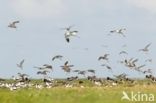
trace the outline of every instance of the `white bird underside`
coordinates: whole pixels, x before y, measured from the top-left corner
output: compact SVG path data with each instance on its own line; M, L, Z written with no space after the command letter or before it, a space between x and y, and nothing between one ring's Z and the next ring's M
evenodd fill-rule
M74 36L72 37L78 37L79 39L79 36L77 36L78 31L71 31L70 28L67 28L64 35L65 35L65 38L68 43L70 42L70 37Z

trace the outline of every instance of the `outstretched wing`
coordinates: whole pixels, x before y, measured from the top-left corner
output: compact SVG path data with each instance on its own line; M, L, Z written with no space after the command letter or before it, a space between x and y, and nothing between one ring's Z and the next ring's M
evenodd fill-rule
M116 32L116 30L111 30L110 33L112 33Z
M15 21L11 24L16 25L14 24L21 22L19 21Z
M152 44L150 43L144 47L146 48L144 49L148 49L148 47Z
M53 57L52 60L53 61L56 59L60 59L64 57L61 55L57 55Z
M22 66L25 60L23 59L20 63L21 67Z
M66 61L64 65L67 65L68 63L68 61Z
M56 58L56 57L55 55L52 59L53 62Z
M74 36L79 32L77 31L72 31L69 33L73 36Z
M139 69L140 69L146 66L145 64L143 65L142 65L136 68Z
M60 29L62 29L65 30L63 29L69 30L73 27L75 26L73 25L71 25L71 26L63 28Z
M129 54L125 51L122 51L118 54L127 54L127 55Z

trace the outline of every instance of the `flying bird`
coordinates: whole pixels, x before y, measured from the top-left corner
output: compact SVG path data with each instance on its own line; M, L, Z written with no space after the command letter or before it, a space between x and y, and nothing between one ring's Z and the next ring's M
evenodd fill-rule
M134 68L135 70L141 72L141 70L139 70L147 65L144 64L142 65L141 65L137 67Z
M28 77L30 75L19 73L17 73L19 77L24 78L24 77Z
M95 74L95 70L91 69L86 70L91 73Z
M104 56L101 56L97 59L100 61L102 59L108 61L108 58L109 54L104 54Z
M143 49L139 49L139 51L148 52L150 50L148 49L151 44L150 42L148 45L146 45Z
M123 73L118 75L112 75L118 79L125 79L127 75L128 74Z
M122 29L111 30L110 33L117 33L123 36L124 37L125 37L124 32L126 29L124 28L120 28Z
M52 65L46 64L42 65L46 68L44 69L51 69L52 70L53 69Z
M145 62L149 62L152 63L152 59L146 59Z
M81 70L73 70L73 72L79 72Z
M63 66L59 66L62 67L62 68L64 71L69 73L71 71L71 67L75 66L73 65L68 65L68 61L66 61Z
M49 69L52 70L53 69L52 65L46 64L45 63L42 67L38 67L34 66L34 68L36 68L40 70L45 70Z
M145 74L148 73L152 74L152 69L148 69L142 72Z
M13 28L17 28L16 24L20 22L21 21L14 21L8 25L8 27Z
M23 69L23 64L25 60L23 59L18 65L17 63L17 67L20 67L18 68Z
M85 76L86 72L87 71L79 71L78 74L80 74L84 76Z
M68 43L70 42L70 37L75 36L73 37L78 37L76 34L79 32L77 31L66 31L65 34L65 38Z
M46 74L50 72L46 70L43 71L39 71L37 72L38 76L39 74L44 75L48 75Z
M107 69L112 71L112 68L108 65L104 64L100 65L103 66L107 68Z
M70 41L70 37L73 37L71 36L76 37L80 37L78 36L77 35L78 31L76 30L70 30L72 29L70 28L74 26L68 26L70 27L64 28L65 30L65 35L64 33L66 41L69 43Z
M43 67L38 67L34 66L34 68L36 68L40 70L43 70L47 68Z

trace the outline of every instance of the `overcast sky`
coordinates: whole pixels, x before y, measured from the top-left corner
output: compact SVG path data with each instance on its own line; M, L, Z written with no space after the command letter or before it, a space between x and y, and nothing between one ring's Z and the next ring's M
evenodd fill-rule
M60 65L63 65L66 60L71 64L75 65L74 69L86 70L89 69L96 69L98 77L102 77L111 76L112 73L100 66L104 62L97 61L98 57L106 53L110 54L109 59L110 57L109 63L106 63L111 66L113 70L113 74L119 74L125 72L130 76L135 77L143 77L142 74L129 69L118 63L117 61L132 57L139 58L138 64L143 64L146 59L152 58L154 62L150 63L146 63L145 69L149 68L153 69L154 74L156 74L155 66L156 49L154 48L156 44L155 36L156 34L156 0L89 0L0 0L0 68L0 77L10 77L17 74L17 72L27 73L32 77L41 77L36 75L37 69L33 68L35 66L41 66L44 64L49 64L53 65L54 71L49 75L56 78L60 77L61 78L69 76L61 70ZM59 28L71 26L69 25L74 25L73 30L78 30L80 38L71 38L71 42L67 43L64 38L64 31ZM106 35L112 30L126 27L125 38L119 35L113 34L110 36ZM20 22L17 29L12 29L7 27L9 23L18 19ZM146 45L151 42L150 50L148 54L143 53L137 51ZM57 60L52 63L51 58L58 54L65 56L62 61ZM24 66L23 70L18 69L16 65L18 63L23 59L25 59ZM118 55L118 53L123 50L129 52L128 56L121 55L123 56ZM125 43L128 47L122 47ZM108 47L103 47L103 45L108 45Z

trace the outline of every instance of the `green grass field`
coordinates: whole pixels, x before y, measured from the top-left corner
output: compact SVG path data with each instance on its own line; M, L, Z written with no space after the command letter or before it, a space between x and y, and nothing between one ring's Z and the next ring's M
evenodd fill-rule
M0 89L0 103L150 103L148 102L138 102L140 101L135 102L124 100L122 101L121 99L122 95L122 91L127 91L125 92L129 93L132 91L136 92L149 93L154 93L152 94L156 95L156 85L152 84L154 85L145 85L147 86L141 85L137 85L130 87L123 86L107 87L86 87L82 88L76 87L71 88L59 87L54 87L49 89L45 88L40 90L38 89L32 88L16 90L17 91L11 91L7 89ZM154 102L149 102L151 103L155 103L156 101Z

